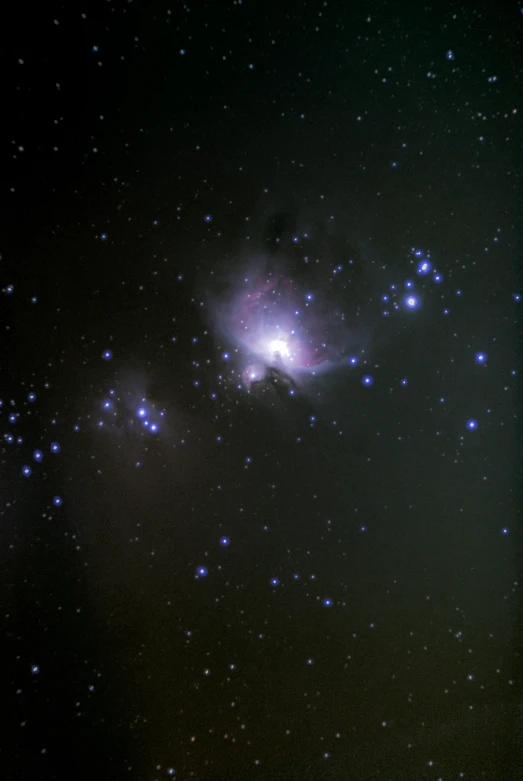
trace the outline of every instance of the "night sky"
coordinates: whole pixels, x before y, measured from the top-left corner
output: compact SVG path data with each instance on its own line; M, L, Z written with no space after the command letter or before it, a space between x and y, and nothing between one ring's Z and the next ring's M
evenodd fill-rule
M2 688L1 779L177 781L517 781L523 778L522 572L520 383L523 225L522 172L523 7L518 3L321 2L95 0L60 5L12 6L3 30L0 253L1 329L0 599Z

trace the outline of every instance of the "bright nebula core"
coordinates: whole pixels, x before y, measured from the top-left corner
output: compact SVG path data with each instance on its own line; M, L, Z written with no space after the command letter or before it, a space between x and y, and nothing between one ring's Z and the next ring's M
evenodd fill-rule
M311 369L334 359L339 353L342 346L340 342L342 323L339 312L328 315L323 311L318 301L303 291L289 278L274 274L268 279L255 281L246 292L242 292L233 304L232 330L235 337L251 353L270 363L277 360L287 369Z
M290 277L281 272L270 272L263 276L259 274L245 280L241 288L226 297L225 307L220 307L221 314L218 319L218 327L225 332L241 356L241 371L244 384L249 390L253 383L260 382L266 377L268 368L272 367L291 376L317 373L338 364L343 355L347 340L347 331L344 314L334 306L327 307L320 296L311 293Z

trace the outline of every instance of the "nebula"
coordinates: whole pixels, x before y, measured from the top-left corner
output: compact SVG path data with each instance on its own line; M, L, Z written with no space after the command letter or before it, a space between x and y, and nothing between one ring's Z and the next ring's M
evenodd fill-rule
M299 219L283 218L270 221L256 250L241 253L233 267L215 277L223 287L207 296L208 309L217 345L244 389L250 391L264 382L293 394L298 390L305 391L314 384L311 379L340 368L365 363L370 336L376 329L379 310L369 317L369 308L376 310L375 298L369 294L369 275L360 253L350 240L330 227L318 223L298 228Z
M281 274L272 274L267 278L254 280L232 300L230 329L235 339L248 353L266 364L278 363L286 370L313 370L336 360L343 348L343 315L338 312L327 313L313 294L299 288L292 279Z
M238 275L242 282L224 295L215 309L215 326L239 357L239 371L246 389L251 390L253 384L269 378L270 370L290 378L289 386L309 375L316 375L340 364L350 340L345 315L332 299L328 301L321 293L311 290L282 270L256 271L247 277Z

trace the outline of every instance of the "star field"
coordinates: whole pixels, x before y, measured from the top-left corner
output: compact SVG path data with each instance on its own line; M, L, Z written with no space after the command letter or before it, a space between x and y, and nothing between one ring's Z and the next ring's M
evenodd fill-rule
M518 50L523 14L518 6L437 6L245 3L96 2L84 8L41 8L29 23L20 13L3 59L6 88L1 260L2 366L0 381L1 654L6 696L0 758L5 778L254 781L410 781L517 781L523 777L523 729L519 419L521 332L520 86L522 71Z

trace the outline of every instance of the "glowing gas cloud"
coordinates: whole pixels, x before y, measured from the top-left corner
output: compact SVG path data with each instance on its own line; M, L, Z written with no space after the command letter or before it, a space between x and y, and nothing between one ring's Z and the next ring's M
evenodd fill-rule
M238 370L248 391L253 384L264 380L268 369L275 368L295 379L325 371L341 362L347 342L348 330L343 311L335 305L332 297L328 304L321 294L308 289L289 274L280 269L254 272L245 277L222 296L213 313L216 328L232 347L239 358Z
M391 281L384 262L373 266L363 261L362 256L348 240L321 230L287 233L279 230L271 238L270 251L262 250L257 256L248 258L227 274L227 285L207 300L217 343L231 362L231 368L247 390L265 381L288 389L292 396L298 387L302 390L308 385L307 379L340 367L368 366L375 335L383 329L391 339L396 332L391 327L391 316L418 310L421 304L420 289L412 280ZM432 263L423 251L411 248L410 265L417 263L416 274L422 283L432 271ZM440 274L433 281L440 282Z

